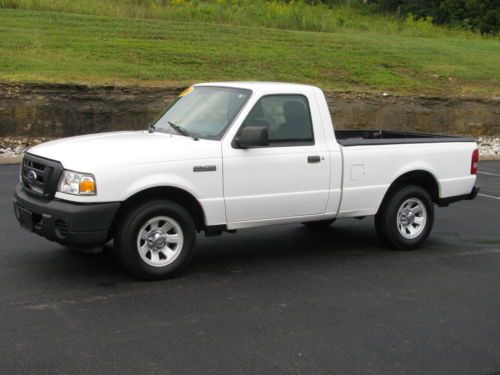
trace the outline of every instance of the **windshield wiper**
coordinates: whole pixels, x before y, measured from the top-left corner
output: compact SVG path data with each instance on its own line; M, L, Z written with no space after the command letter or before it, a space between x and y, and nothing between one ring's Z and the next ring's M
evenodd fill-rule
M150 133L154 133L156 129L155 130L155 125L151 124L149 126L148 132Z
M190 137L194 140L197 141L199 140L198 137L197 137L193 135L185 129L180 126L168 121L168 124L178 133L184 136L186 136Z

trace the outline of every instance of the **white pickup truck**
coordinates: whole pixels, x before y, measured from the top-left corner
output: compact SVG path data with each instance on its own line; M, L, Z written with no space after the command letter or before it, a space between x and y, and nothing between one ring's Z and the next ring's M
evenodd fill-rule
M252 82L226 82L195 85L184 91L147 131L128 131L74 137L44 143L29 150L22 163L20 181L15 193L14 211L21 225L49 239L70 247L92 247L102 245L113 239L115 252L126 268L139 278L154 279L169 277L179 272L192 257L197 232L213 235L245 228L290 223L302 223L308 227L326 227L338 218L375 216L376 230L383 241L395 249L412 249L422 244L430 234L434 218L434 205L445 206L454 201L474 198L479 190L475 186L478 158L477 144L470 138L378 130L334 130L324 94L319 88L296 84Z

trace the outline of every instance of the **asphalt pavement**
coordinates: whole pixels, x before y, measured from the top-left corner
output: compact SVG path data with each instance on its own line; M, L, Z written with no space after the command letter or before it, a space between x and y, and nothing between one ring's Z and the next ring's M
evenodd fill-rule
M18 166L0 166L0 374L357 374L500 374L500 162L481 162L479 178L481 193L476 200L457 203L447 208L438 208L434 230L425 246L417 251L399 252L386 249L376 237L372 220L339 219L330 229L320 232L293 225L248 230L213 238L199 236L196 254L188 270L176 279L157 282L141 282L127 276L108 253L88 255L73 252L19 228L12 211L11 198L17 178Z

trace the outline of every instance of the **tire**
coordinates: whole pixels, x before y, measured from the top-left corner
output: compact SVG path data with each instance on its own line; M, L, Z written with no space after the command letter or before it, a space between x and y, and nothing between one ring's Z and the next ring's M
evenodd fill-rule
M187 265L192 258L196 235L194 222L189 213L181 206L176 203L165 200L155 200L140 204L127 211L117 228L115 236L115 252L123 265L129 272L140 279L151 280L165 279L175 276Z
M304 222L301 224L308 228L317 230L329 228L328 227L335 222L335 219L328 219L326 220L320 220L316 221Z
M407 185L398 188L391 192L384 200L379 211L375 217L375 226L377 233L381 239L397 250L411 250L417 248L425 242L431 232L434 220L434 209L431 197L424 188L414 185Z

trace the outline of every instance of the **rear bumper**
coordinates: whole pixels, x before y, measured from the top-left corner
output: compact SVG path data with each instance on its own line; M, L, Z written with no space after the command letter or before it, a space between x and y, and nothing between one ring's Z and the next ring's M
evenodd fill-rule
M463 200L471 200L475 199L480 189L478 186L474 186L471 192L468 194L463 195L444 198L440 198L437 202L437 204L441 207L445 207L452 203L457 202Z
M119 202L92 204L78 204L59 200L45 201L35 198L25 193L20 185L16 189L13 205L16 217L20 224L27 229L44 237L49 240L57 242L67 246L82 247L89 247L103 245L109 240L109 233L114 217L120 206Z
M475 199L480 190L480 188L476 186L475 185L472 191L465 199L466 200L471 200Z

